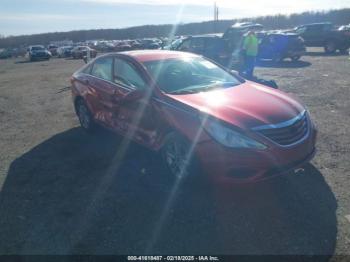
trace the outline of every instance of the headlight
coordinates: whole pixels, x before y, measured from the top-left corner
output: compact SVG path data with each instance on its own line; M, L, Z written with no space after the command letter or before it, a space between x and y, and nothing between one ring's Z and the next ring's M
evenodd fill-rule
M258 149L262 150L268 147L244 135L225 126L218 121L208 119L204 125L205 130L218 142L223 145L232 148L245 148Z

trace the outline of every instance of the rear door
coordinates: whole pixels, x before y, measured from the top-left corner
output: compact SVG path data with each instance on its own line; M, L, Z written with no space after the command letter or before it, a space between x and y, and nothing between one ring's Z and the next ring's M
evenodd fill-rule
M103 57L96 59L92 66L90 76L87 80L86 83L89 87L91 93L89 101L91 106L93 107L94 118L99 122L111 128L112 124L114 107L115 107L114 100L115 90L115 86L112 81L113 79L113 57L109 56L110 57Z
M310 25L303 27L303 31L302 31L301 35L304 39L306 43L306 45L311 46L322 46L324 43L325 33L323 30L323 25L321 24L317 24L313 25Z

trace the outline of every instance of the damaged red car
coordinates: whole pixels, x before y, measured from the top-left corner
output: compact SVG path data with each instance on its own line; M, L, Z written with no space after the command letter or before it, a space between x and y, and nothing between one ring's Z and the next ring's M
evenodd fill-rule
M145 51L133 51L103 55L90 62L75 73L71 79L74 106L82 127L90 132L99 124L153 150L160 152L171 176L177 179L203 174L217 181L250 182L263 180L297 168L310 161L315 153L316 129L306 108L295 98L281 91L243 79L235 73L213 62L195 54L160 50L149 50Z

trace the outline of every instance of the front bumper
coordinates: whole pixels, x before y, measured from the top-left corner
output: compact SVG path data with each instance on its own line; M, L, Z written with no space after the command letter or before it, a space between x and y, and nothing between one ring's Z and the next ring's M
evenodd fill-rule
M203 142L197 145L196 152L198 159L203 170L210 180L221 183L247 183L265 180L288 172L304 165L310 161L314 156L316 152L315 145L316 141L317 131L313 129L305 140L300 143L290 147L286 147L275 145L269 145L269 148L265 150L241 149L235 149L227 148L219 144L212 140Z
M31 57L31 59L36 60L45 59L49 59L50 57L50 55L48 54L37 54L39 55L35 54L32 54Z

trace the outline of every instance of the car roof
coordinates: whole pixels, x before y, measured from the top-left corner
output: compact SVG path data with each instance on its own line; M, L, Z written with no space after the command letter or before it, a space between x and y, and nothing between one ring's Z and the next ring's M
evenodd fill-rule
M304 24L299 27L303 26L307 26L322 25L332 25L332 23L330 22L324 22L320 23L314 23Z
M299 35L295 33L279 32L274 32L264 31L262 32L258 32L257 35L260 36L273 36L290 37L295 37L299 36Z
M200 35L188 36L188 38L220 38L220 35L218 34L202 34L204 35Z
M263 25L261 24L249 22L244 22L242 23L236 23L231 26L231 28L238 29L243 29L257 27L261 27L262 29Z
M198 57L198 55L192 54L193 53L174 51L166 50L137 50L135 51L130 51L120 52L120 54L126 55L131 57L137 61L141 63L143 62L152 61L162 60L179 58L192 57Z

